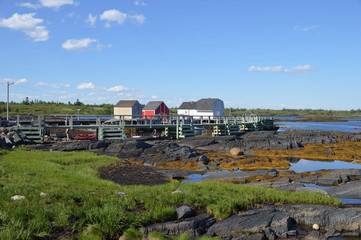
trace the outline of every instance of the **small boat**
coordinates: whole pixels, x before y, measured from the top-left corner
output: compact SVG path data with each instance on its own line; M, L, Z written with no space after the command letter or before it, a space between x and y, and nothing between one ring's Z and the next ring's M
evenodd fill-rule
M79 134L75 136L74 139L77 140L95 140L96 138L96 134Z

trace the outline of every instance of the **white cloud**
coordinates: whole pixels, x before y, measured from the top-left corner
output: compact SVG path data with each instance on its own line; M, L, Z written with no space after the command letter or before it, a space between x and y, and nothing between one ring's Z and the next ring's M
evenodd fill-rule
M24 32L26 35L34 41L44 41L48 40L49 36L49 33L45 26L41 26L40 24L44 22L44 20L39 18L35 18L36 13L22 14L14 13L10 18L4 19L5 18L0 19L0 27L4 27L15 30Z
M321 27L321 25L304 26L298 26L297 24L295 27L294 25L294 30L297 31L304 32L308 32L316 29Z
M49 87L54 89L69 88L70 86L70 84L50 84L46 82L37 82L36 81L35 86L40 87Z
M69 88L70 86L70 84L51 84L50 87L56 89Z
M90 45L98 40L89 38L85 38L83 39L69 39L65 41L62 45L62 49L63 48L67 50L83 50L88 48L92 46Z
M135 15L130 15L129 18L132 22L139 24L143 24L144 23L146 18L145 17L145 16L141 14L137 14Z
M84 89L94 89L94 87L95 87L93 83L89 82L90 83L80 83L77 87L77 89L83 90Z
M294 66L286 68L280 65L276 66L255 66L253 65L248 68L248 71L251 72L263 72L282 73L308 73L314 70L314 69L311 65L307 64L303 65Z
M104 49L108 49L112 48L112 45L110 44L97 44L96 47L97 50L100 51Z
M52 8L57 9L65 5L74 5L74 0L40 0L36 3L26 2L18 4L21 6L33 9L35 9L43 7Z
M283 67L281 65L277 66L255 66L253 65L249 67L248 71L251 72L283 72Z
M314 68L310 65L306 64L307 65L301 65L295 66L285 69L285 72L289 72L293 73L291 72L302 73L307 73L312 71L313 69Z
M108 27L110 27L110 23L113 22L114 22L120 25L124 23L126 20L128 16L127 14L115 9L110 9L112 10L107 10L103 12L100 16L100 19L105 21L107 22L106 25Z
M6 83L9 82L10 84L19 85L23 85L28 83L28 80L26 78L22 78L17 80L10 78L4 78L2 81Z
M72 0L39 0L40 4L44 7L53 8L58 8L64 5L73 5L74 3L74 1Z
M95 26L97 20L97 16L95 15L94 17L92 14L88 14L88 18L86 19L86 23L93 27Z
M123 92L129 89L123 86L119 85L117 86L112 87L106 90L109 92Z
M28 80L25 78L21 78L23 79L15 80L14 83L16 85L23 85L28 83Z
M152 97L151 95L151 99L158 99L158 96L153 95Z
M146 3L142 1L136 0L135 2L134 0L134 5L137 6L147 6L147 4Z
M137 24L142 24L145 22L146 18L144 15L140 14L135 14L129 15L131 14L124 13L118 10L114 9L110 9L103 12L99 17L99 19L105 21L105 27L111 27L111 23L113 23L121 25L125 23L126 21L130 20L130 22Z
M35 83L35 86L41 87L44 86L48 86L48 83L44 82L39 82Z
M19 6L28 8L33 9L37 9L42 7L41 4L37 3L23 2L25 3L19 3Z

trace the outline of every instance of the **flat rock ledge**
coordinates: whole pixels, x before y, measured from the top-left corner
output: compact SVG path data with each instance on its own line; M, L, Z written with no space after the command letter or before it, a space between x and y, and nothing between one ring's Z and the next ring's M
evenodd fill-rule
M270 150L287 149L297 149L302 148L304 144L313 143L319 144L334 143L339 139L343 139L353 141L361 141L361 134L341 133L322 131L293 131L286 132L264 131L248 132L238 136L204 137L194 137L177 140L147 138L118 140L96 141L82 140L84 141L76 141L48 143L32 146L30 148L39 150L62 151L91 151L105 155L116 156L122 159L127 159L132 158L136 162L141 162L146 166L155 166L159 163L174 161L178 161L187 162L200 160L201 155L197 150L210 151L219 151L228 152L232 149L236 149L245 154L253 149L266 149ZM208 169L207 162L201 161L202 164Z
M192 236L196 237L203 236L218 237L222 239L232 240L245 239L257 239L261 240L274 239L331 239L329 238L342 239L345 237L352 237L357 238L361 237L361 233L360 229L361 223L361 208L341 208L329 206L313 205L287 205L283 206L264 206L233 215L223 220L218 221L210 215L204 214L181 220L155 224L141 228L140 231L146 235L150 232L157 231L169 236L177 236L183 233L188 233Z

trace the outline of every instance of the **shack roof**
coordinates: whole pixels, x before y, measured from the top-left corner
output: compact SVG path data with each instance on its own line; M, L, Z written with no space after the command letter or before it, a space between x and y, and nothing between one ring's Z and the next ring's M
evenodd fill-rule
M147 103L143 109L144 110L155 110L164 102L162 101L151 101Z
M178 109L187 109L204 110L213 110L214 103L218 101L223 101L218 98L205 98L201 99L196 102L183 102Z
M197 104L197 108L195 109L200 110L213 110L213 107L215 102L221 100L217 98L204 98L199 100L198 100Z
M197 105L197 102L193 102L193 101L191 102L183 102L178 109L196 109Z
M117 107L124 107L122 108L132 107L136 104L138 104L140 103L136 100L121 100L114 106Z

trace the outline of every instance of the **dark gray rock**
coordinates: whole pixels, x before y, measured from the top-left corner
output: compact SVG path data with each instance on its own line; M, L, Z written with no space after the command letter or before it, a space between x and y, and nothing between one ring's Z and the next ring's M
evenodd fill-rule
M273 177L277 177L278 175L278 171L275 169L271 169L273 170L269 170L267 173L268 176Z
M106 149L105 148L104 153L105 155L114 156L118 156L121 151L122 151L124 144L123 140L114 140L106 142L108 145Z
M51 150L54 151L80 151L87 150L91 149L89 147L91 143L91 141L87 140L83 140L81 141L77 141L59 142L57 143L52 145Z
M211 161L204 155L200 155L198 159L198 163L199 162L203 164L206 165Z
M336 186L342 183L346 183L350 181L361 180L361 170L357 169L345 169L341 170L332 170L325 174L319 175L315 172L312 174L315 176L308 178L304 178L298 180L305 183L313 183L319 185L332 186Z
M338 186L334 186L327 189L327 193L333 197L340 198L346 198L357 199L361 199L361 181L355 181L353 182L349 182L349 183Z
M109 146L107 142L105 141L95 141L97 142L92 142L89 146L90 149L105 149Z
M327 239L324 235L323 237L321 233L316 231L313 231L311 232L306 236L305 237L304 239L307 240L320 240Z
M137 158L136 161L142 161L146 163L150 163L154 165L157 163L171 161L181 161L185 162L190 161L196 161L196 158L199 154L193 149L187 146L181 146L174 142L165 140L166 141L162 141L156 142L151 147L147 148L143 151L142 155Z
M193 209L190 207L186 205L183 205L179 207L176 210L177 215L177 219L183 219L191 217L194 217L195 213Z
M254 234L262 232L266 232L269 234L274 233L277 237L285 233L296 229L296 222L290 217L286 214L278 211L273 207L264 207L263 209L259 209L253 210L248 211L239 215L234 215L226 219L216 223L208 229L207 235L212 236L218 236L222 238L234 238L241 237L245 233L250 234Z
M320 228L326 230L330 229L347 231L349 232L354 231L358 231L361 224L361 208L340 208L328 206L314 205L293 205L291 206L281 206L277 207L277 210L283 212L292 218L295 219L297 223L301 223L310 226L310 227L314 224L318 224Z
M182 220L175 221L157 224L151 225L140 229L140 231L146 234L153 231L159 232L169 236L178 236L186 232L194 236L199 236L206 233L207 229L215 223L215 219L211 216L207 215L199 215L199 216Z
M204 137L200 138L185 138L181 140L178 141L178 144L181 146L187 146L192 148L196 148L208 146L219 143L218 142L215 138L211 137Z

